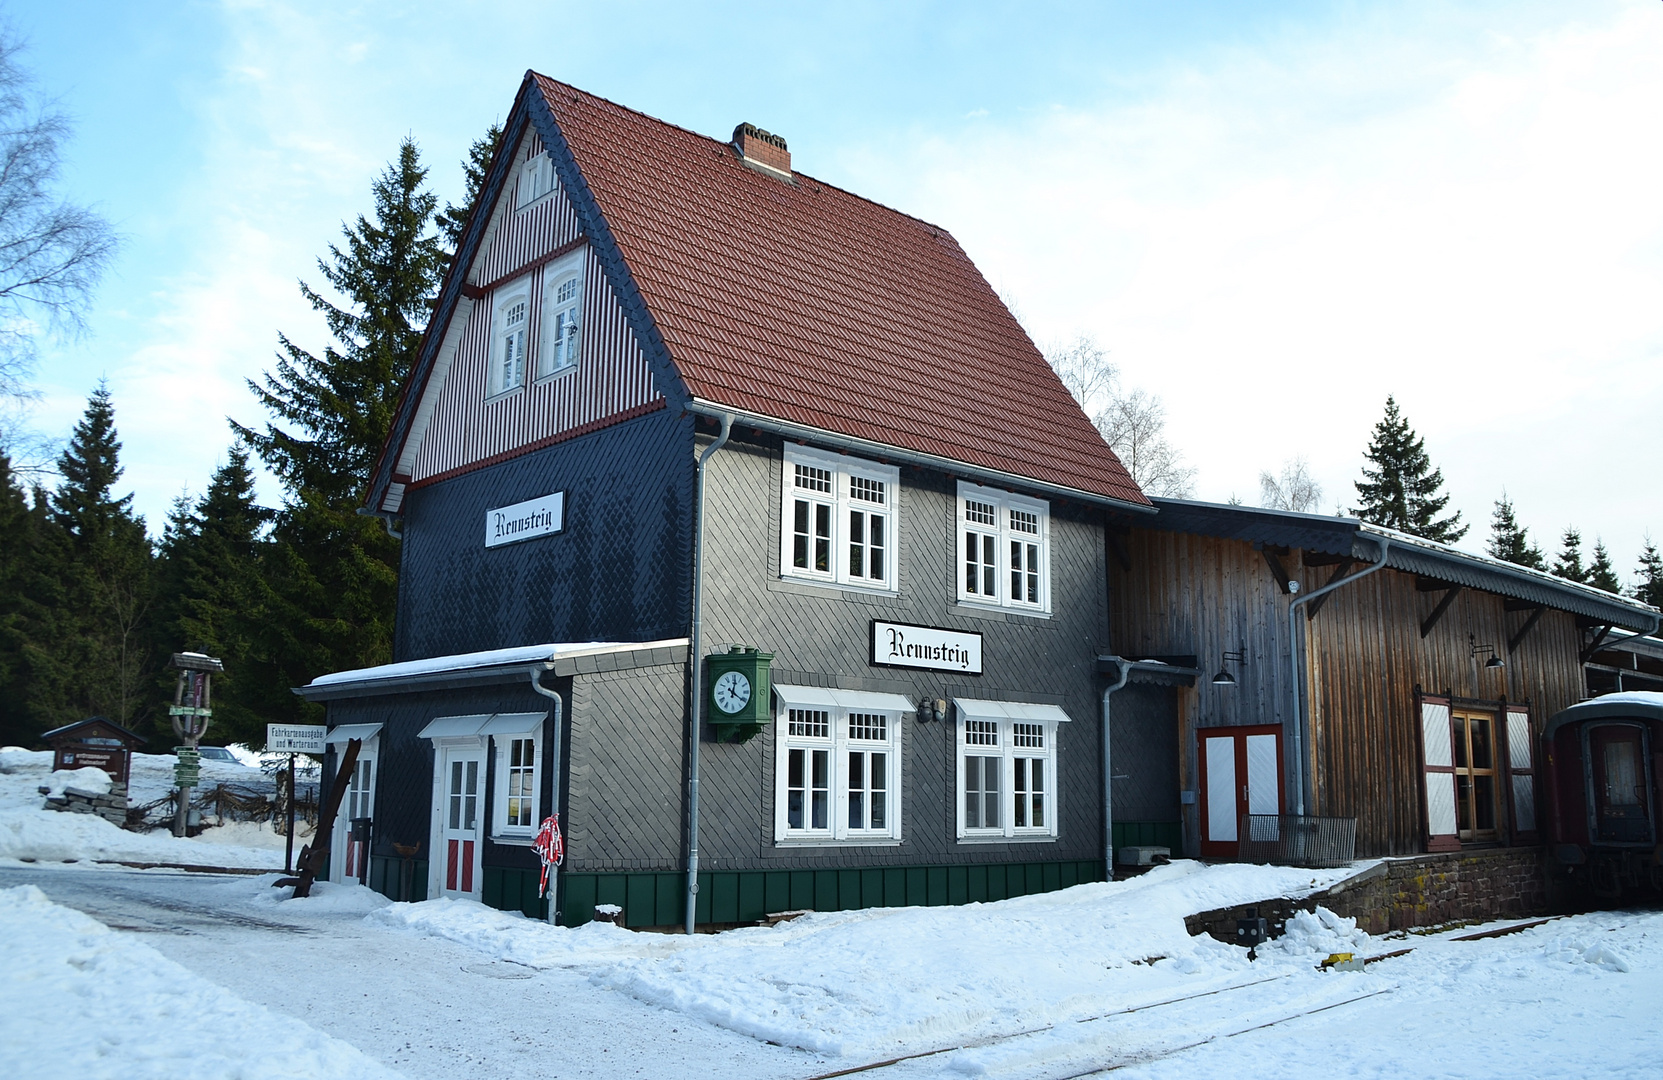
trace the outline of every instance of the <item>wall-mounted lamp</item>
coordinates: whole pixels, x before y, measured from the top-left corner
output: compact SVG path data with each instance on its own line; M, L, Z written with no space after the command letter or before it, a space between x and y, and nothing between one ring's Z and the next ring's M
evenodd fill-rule
M1240 664L1245 662L1245 656L1244 651L1227 651L1222 652L1221 668L1213 677L1211 681L1213 685L1229 687L1237 684L1236 678L1225 669L1224 664L1232 662Z
M922 722L928 722L932 720L939 722L944 721L948 714L948 704L946 699L921 699L917 708L917 721Z
M1475 659L1478 655L1487 654L1489 658L1483 665L1485 669L1500 669L1505 667L1505 663L1493 645L1477 645L1475 635L1469 634L1469 656Z

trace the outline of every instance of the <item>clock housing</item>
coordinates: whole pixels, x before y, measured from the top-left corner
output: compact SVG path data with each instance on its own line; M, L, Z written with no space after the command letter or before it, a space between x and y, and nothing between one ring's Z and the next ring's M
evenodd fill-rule
M744 742L759 732L772 718L770 665L774 655L746 645L732 645L727 652L710 654L706 659L705 684L705 714L719 742ZM750 694L736 712L727 712L718 702L717 685L728 673L738 673L749 683ZM733 696L723 695L723 704L733 705Z

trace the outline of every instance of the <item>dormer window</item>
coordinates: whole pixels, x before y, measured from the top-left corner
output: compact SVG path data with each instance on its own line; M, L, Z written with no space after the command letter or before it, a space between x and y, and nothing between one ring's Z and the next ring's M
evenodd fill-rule
M537 202L557 189L558 184L551 157L546 153L532 155L522 166L519 179L517 208L523 209Z
M528 336L530 298L524 288L501 293L496 297L489 357L488 396L497 396L522 386L526 375L526 348Z
M575 370L580 356L583 289L583 253L578 251L573 257L552 265L545 273L539 350L538 377L545 377Z

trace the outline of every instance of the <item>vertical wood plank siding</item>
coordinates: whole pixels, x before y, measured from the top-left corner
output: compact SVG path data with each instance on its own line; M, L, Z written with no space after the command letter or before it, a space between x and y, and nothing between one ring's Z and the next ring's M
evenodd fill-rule
M1414 575L1387 569L1332 593L1314 620L1304 620L1312 722L1306 762L1314 781L1314 814L1357 817L1357 855L1416 854L1424 849L1415 686L1464 698L1528 702L1535 731L1551 714L1583 698L1575 616L1549 609L1513 654L1505 646L1531 612L1507 612L1502 596L1464 589L1427 639L1420 638L1420 624L1443 594L1417 591ZM1178 692L1180 773L1185 788L1197 790L1196 728L1246 724L1288 723L1287 595L1280 592L1261 554L1245 542L1134 528L1125 539L1132 569L1112 566L1112 639L1121 655L1197 654L1203 675L1195 688ZM1298 551L1282 560L1307 591L1326 583L1333 570L1330 566L1305 567ZM1225 650L1244 650L1247 662L1227 668L1238 679L1236 687L1215 687L1209 681ZM1507 663L1500 672L1473 665L1468 634L1480 645L1494 645Z
M536 265L511 281L516 286L529 280L531 305L527 385L487 403L486 392L492 298L489 294L474 305L410 476L414 484L441 476L649 404L659 398L647 362L592 250L584 248L582 332L577 371L541 380L535 379L535 359L538 355L544 268ZM469 279L482 285L498 282L581 237L575 214L562 191L524 210L509 210ZM521 163L542 150L534 135L529 135L516 161ZM518 203L517 180L503 196Z

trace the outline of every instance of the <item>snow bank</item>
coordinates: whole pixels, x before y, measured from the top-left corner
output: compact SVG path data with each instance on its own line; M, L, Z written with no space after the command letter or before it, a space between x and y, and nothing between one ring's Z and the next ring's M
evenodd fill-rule
M66 790L73 787L79 791L93 795L107 795L113 786L113 780L109 773L98 767L85 767L73 770L55 770L49 774L46 785L49 789L46 798L61 798Z
M1351 873L1239 865L1207 867L1182 860L1127 881L1086 885L1048 894L960 907L882 909L812 914L769 928L749 928L693 938L635 933L603 923L563 929L454 900L392 905L370 916L384 926L455 940L493 957L535 967L584 967L595 983L754 1037L828 1054L876 1056L1043 1026L1087 1015L1107 1001L1130 1002L1225 984L1250 972L1245 950L1186 933L1183 918L1194 912L1276 896L1299 896ZM1320 924L1303 935L1304 947L1285 950L1251 967L1254 974L1279 966L1311 971L1308 952L1339 932Z
M390 1080L398 1075L349 1045L296 1020L243 1000L184 969L132 935L116 933L86 915L51 903L38 888L25 886L0 891L0 1000L0 1074L37 1080L123 1078L235 1077L244 1080L305 1076L314 1080Z

